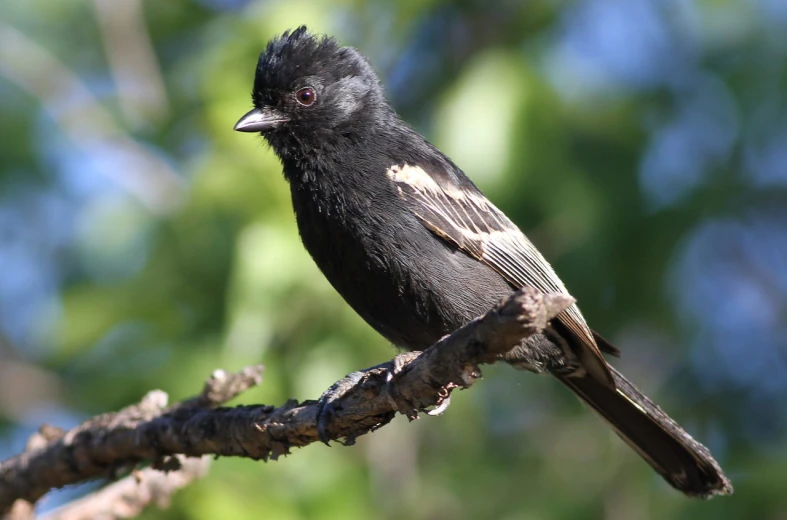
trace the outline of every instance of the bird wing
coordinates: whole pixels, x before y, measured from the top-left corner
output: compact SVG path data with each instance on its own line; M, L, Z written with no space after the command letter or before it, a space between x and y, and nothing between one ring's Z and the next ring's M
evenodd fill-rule
M569 293L548 262L515 225L470 183L460 184L455 176L441 176L439 184L424 168L405 164L391 167L387 172L388 177L393 183L400 198L411 202L418 219L433 233L493 269L513 287L532 286L545 293ZM576 305L572 305L557 316L557 320L576 338L578 346L576 353L583 367L598 380L606 383L613 389L615 385L608 366L595 341L592 333Z

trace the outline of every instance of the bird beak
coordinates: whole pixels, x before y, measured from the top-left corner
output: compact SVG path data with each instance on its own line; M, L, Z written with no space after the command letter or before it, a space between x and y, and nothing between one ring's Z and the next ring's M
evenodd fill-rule
M282 124L289 120L275 109L266 106L261 109L255 108L244 115L234 126L234 130L241 132L263 132L275 129Z

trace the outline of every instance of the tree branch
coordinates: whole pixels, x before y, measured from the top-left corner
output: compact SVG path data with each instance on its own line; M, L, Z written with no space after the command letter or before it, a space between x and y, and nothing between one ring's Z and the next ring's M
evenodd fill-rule
M176 461L180 469L164 471L152 468L135 471L130 475L120 480L82 498L73 501L41 516L38 520L84 520L130 518L137 516L150 504L154 503L160 508L168 507L173 494L179 489L202 477L207 473L211 460L209 456L198 458L189 458L178 456L172 461Z
M289 448L303 446L319 440L316 420L318 410L317 401L298 402L291 400L278 408L263 405L222 408L218 406L261 381L262 366L257 366L229 375L220 370L214 373L200 396L168 408L166 393L151 391L140 403L115 413L99 416L46 443L0 463L0 514L7 512L18 498L33 503L50 489L99 477L112 477L122 470L150 460L155 467L174 454L196 457L206 455L236 456L265 460L289 453ZM452 389L470 387L481 375L479 364L494 362L524 339L546 327L549 320L574 302L570 295L544 295L532 288L524 288L508 297L492 310L443 339L422 353L405 353L390 362L362 372L361 383L353 387L341 399L328 429L329 438L351 440L388 423L398 411L412 418L434 406L441 410L446 406Z

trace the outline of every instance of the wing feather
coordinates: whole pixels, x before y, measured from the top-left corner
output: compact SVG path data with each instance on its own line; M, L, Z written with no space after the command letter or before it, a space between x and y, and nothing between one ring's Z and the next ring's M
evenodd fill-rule
M419 167L408 165L397 165L388 170L387 175L393 182L401 198L413 202L416 215L427 228L440 238L450 242L468 254L492 268L513 287L532 286L546 293L568 293L567 289L546 260L521 231L498 209L473 186L468 187L444 182L438 184L428 172ZM614 382L608 366L602 355L590 330L576 305L573 305L556 317L578 341L581 347L576 352L584 369L614 389Z

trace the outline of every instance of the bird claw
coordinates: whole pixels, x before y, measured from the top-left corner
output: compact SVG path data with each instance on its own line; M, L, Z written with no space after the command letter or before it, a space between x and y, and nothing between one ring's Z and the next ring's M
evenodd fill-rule
M316 417L318 436L321 442L329 446L329 441L332 440L329 429L338 411L342 409L340 401L356 387L366 382L369 377L380 377L384 383L393 408L405 415L411 420L417 418L417 410L401 396L393 382L407 364L418 356L421 352L407 352L396 356L392 362L388 362L359 371L353 372L334 384L322 394L317 403L318 408ZM344 444L351 444L353 440L349 439Z
M352 372L345 377L334 384L320 396L317 403L318 409L316 418L318 434L320 441L329 446L330 437L328 429L336 414L337 410L342 409L337 403L354 388L361 383L366 372L379 367L372 367L372 368L360 371Z

